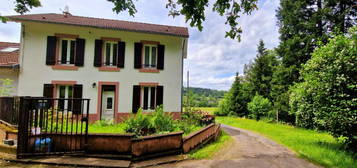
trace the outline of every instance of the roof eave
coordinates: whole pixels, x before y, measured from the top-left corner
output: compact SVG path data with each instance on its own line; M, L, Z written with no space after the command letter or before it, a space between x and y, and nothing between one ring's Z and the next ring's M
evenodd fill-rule
M12 18L11 16L7 16L7 18L11 21L17 22L26 21L32 22L45 23L56 24L67 25L83 27L99 28L100 29L116 30L132 32L148 33L153 34L165 35L178 37L189 38L189 35L181 35L169 33L165 33L157 32L148 31L132 30L128 29L110 28L100 27L98 26L82 25L66 23L53 22L49 21L42 21L29 19L17 18Z

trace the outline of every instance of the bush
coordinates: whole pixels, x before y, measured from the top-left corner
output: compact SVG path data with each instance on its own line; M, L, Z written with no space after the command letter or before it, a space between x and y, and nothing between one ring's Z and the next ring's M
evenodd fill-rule
M170 132L174 130L174 122L171 115L167 114L164 113L163 108L164 107L160 106L156 108L154 113L153 114L151 121L154 128L157 133L164 132Z
M351 28L348 35L339 35L329 40L327 44L318 48L313 52L312 57L302 68L301 75L304 82L297 84L291 88L290 103L290 107L297 117L297 122L299 126L310 128L317 128L327 130L336 138L343 136L347 138L347 143L356 143L357 129L357 53L357 26Z
M126 126L125 125L125 130L127 133L131 133L134 134L135 137L144 136L154 133L155 130L153 126L150 121L150 115L143 115L142 113L142 109L139 109L137 113L130 117L124 122Z
M272 110L272 105L269 99L263 97L257 94L257 95L254 96L251 102L248 103L248 109L250 113L250 117L255 119L259 121L262 116L268 116L270 111Z

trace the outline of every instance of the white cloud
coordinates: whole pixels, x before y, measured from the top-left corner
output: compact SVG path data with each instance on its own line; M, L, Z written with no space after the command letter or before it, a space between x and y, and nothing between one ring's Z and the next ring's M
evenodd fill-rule
M242 41L239 43L234 40L224 38L225 32L228 28L225 24L225 18L220 16L216 13L212 12L210 8L206 10L206 22L203 23L204 29L201 33L195 28L189 28L190 34L188 53L188 59L185 60L185 71L190 70L190 86L203 87L224 90L228 89L233 81L236 72L242 73L244 65L253 59L256 54L256 47L260 39L264 40L267 48L274 48L278 43L278 32L276 24L275 11L279 4L279 0L260 0L259 10L254 12L249 16L242 16L238 22L243 27ZM41 2L43 7L32 9L30 13L61 13L60 8L63 9L65 5L68 5L71 13L75 15L105 18L125 20L142 22L171 25L184 26L188 27L183 16L174 18L168 16L168 11L165 7L167 0L146 1L144 0L135 1L138 12L133 19L126 11L116 15L112 10L113 4L104 0L42 0ZM0 41L4 41L19 42L20 29L20 25L15 23L0 24ZM16 14L13 9L14 7L14 0L9 0L1 3L0 10L0 14L5 15L11 15ZM183 80L186 81L186 74Z

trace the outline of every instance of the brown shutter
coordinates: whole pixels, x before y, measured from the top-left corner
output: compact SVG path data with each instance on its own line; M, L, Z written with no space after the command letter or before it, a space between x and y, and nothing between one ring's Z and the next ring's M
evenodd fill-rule
M74 85L73 88L73 98L76 98L73 101L73 114L81 114L82 108L82 101L81 101L83 90L83 86L81 85Z
M76 51L75 58L75 66L83 66L84 64L84 60L85 44L85 39L83 39L77 38L76 41L76 49L75 53Z
M151 87L151 93L150 97L151 95L150 105L150 109L155 109L155 100L156 98L155 97L156 93L155 95L156 89L155 87Z
M132 108L132 112L135 113L137 112L140 107L140 96L141 98L140 93L141 87L138 85L134 85L133 88L133 97Z
M163 45L158 45L158 56L157 65L157 69L162 70L164 69L164 62L165 46Z
M48 98L55 98L53 97L54 95L53 96L54 89L54 85L52 84L44 84L43 93L43 97ZM51 108L53 104L53 101L50 101L50 99L46 105L45 104L46 108Z
M117 53L118 57L118 62L117 66L120 68L124 68L125 60L125 42L118 42L118 55Z
M163 91L163 86L157 86L156 97L156 105L158 106L163 104L163 93L164 89Z
M46 65L55 65L56 61L56 48L57 38L54 36L48 36L47 38L47 42L46 59Z
M135 43L134 46L134 67L135 69L139 69L142 68L142 50L143 44L141 43Z
M95 53L94 62L94 66L97 67L101 67L102 65L102 53L103 41L101 40L95 40L95 49L94 53L95 51L94 55Z

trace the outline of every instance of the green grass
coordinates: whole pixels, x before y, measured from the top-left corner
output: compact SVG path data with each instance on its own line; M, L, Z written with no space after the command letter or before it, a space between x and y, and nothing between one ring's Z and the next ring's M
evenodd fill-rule
M215 110L216 112L217 108L218 107L194 107L194 109L198 109L209 113L209 114L213 114Z
M218 138L217 140L209 144L208 144L202 148L197 149L190 152L188 156L192 159L207 159L212 158L217 151L222 148L231 141L234 139L226 133L224 132L222 132L222 133Z
M254 120L238 118L234 117L216 117L216 121L224 124L229 125L236 127L253 131L265 136L281 144L286 146L297 153L299 157L301 157L326 167L351 168L357 168L357 154L353 154L344 150L343 149L343 144L335 139L327 133L323 132L317 132L313 130L308 130L287 125L283 124L279 124L269 123L262 121L258 122Z
M125 129L125 124L122 123L118 124L113 124L104 126L97 123L93 123L95 124L90 124L88 128L88 132L91 133L114 133L121 134L125 133L124 127Z

